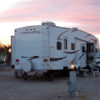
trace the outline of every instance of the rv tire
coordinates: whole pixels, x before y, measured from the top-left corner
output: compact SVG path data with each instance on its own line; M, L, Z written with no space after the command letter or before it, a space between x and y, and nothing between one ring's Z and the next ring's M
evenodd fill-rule
M53 81L54 77L53 73L52 73L48 71L49 72L44 72L43 75L47 78L49 82Z
M15 65L12 65L11 68L15 68Z
M17 70L15 70L14 73L15 78L19 78Z
M26 80L28 79L28 77L27 73L23 73L23 79Z
M53 73L48 71L47 74L48 81L51 82L53 81L54 77Z

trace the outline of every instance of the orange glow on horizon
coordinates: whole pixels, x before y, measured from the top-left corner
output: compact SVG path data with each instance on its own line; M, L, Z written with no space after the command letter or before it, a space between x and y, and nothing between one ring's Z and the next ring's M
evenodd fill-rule
M34 22L25 22L11 23L7 23L1 24L3 23L0 24L1 30L1 32L0 33L2 33L4 34L0 34L0 35L1 35L0 38L0 42L5 45L7 45L11 44L11 35L15 34L14 33L14 29L26 26L37 25L41 25L41 22L43 21L40 21L36 22L32 23ZM82 30L85 31L85 29L81 27L81 24L70 22L56 21L51 21L53 22L58 26L64 27L68 28L77 27ZM97 37L100 43L100 34L92 34ZM89 33L91 33L90 31ZM8 27L9 26L11 27Z
M11 43L11 42L10 38L0 38L0 43L4 45L10 45Z

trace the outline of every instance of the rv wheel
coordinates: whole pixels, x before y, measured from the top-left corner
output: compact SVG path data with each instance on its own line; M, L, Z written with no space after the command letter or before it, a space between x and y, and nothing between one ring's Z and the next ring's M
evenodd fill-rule
M27 73L23 73L23 79L26 80L28 79L28 77Z
M42 74L47 78L49 82L53 81L53 77L54 77L52 73L50 72L46 72Z
M48 74L47 77L49 82L52 82L54 78L54 77L53 73L49 72L46 74Z
M19 78L18 75L17 69L16 71L15 69L14 74L15 78Z
M51 82L53 81L53 75L51 75L48 77L48 81Z

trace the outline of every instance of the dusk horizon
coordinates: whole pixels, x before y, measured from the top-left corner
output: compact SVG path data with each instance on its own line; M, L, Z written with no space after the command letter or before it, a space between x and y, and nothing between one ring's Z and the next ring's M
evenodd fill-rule
M89 1L83 0L69 0L71 1L65 0L21 0L23 1L17 0L11 0L8 2L4 0L3 0L1 4L0 5L0 28L1 26L0 35L1 41L3 44L5 40L7 44L10 40L11 35L14 35L14 30L21 27L33 25L40 25L42 20L43 21L46 20L46 21L50 21L54 22L58 26L71 28L72 27L77 27L77 28L89 33L90 33L96 36L96 37L100 37L100 27L99 29L100 24L99 19L100 21L100 15L99 11L100 9L100 5L99 7L100 1L98 0L93 0ZM6 39L9 38L8 40Z

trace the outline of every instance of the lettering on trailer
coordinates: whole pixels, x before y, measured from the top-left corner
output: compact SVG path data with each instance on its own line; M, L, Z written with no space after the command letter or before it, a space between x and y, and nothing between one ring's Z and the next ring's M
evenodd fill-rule
M35 33L40 34L40 31L32 31L30 32L21 32L21 34L31 34Z

